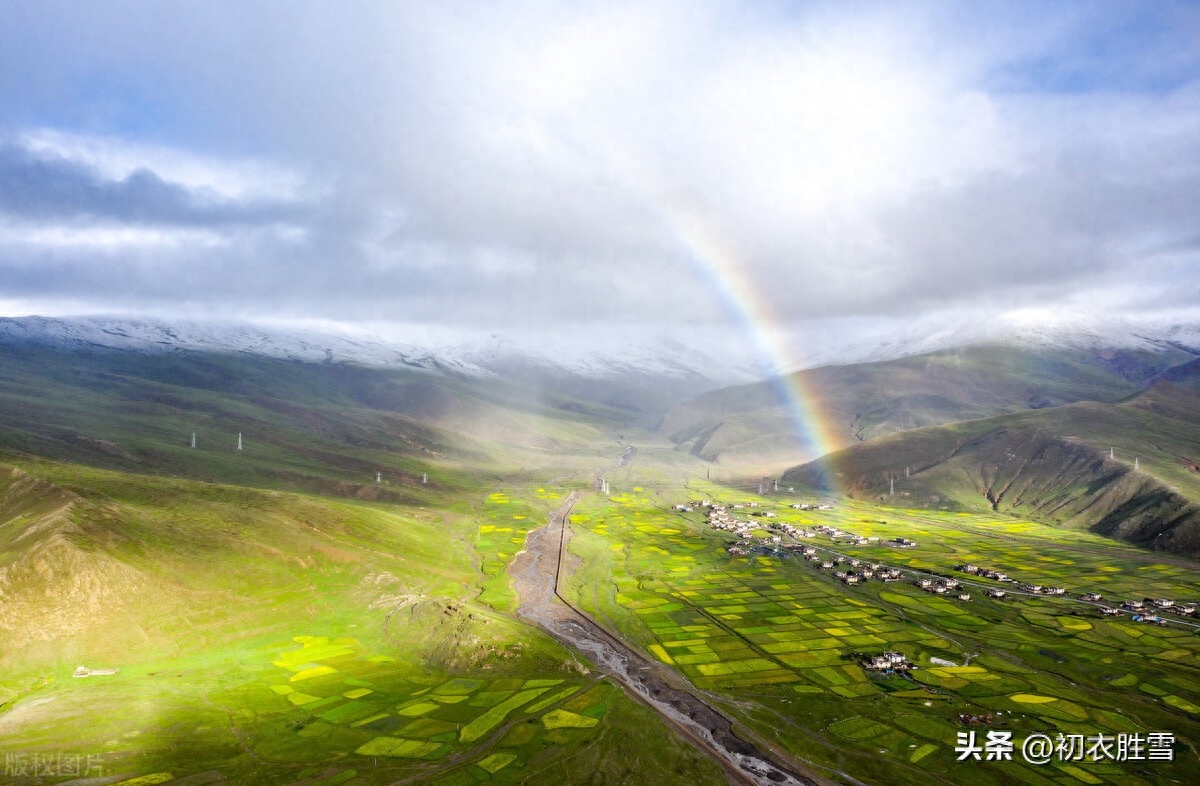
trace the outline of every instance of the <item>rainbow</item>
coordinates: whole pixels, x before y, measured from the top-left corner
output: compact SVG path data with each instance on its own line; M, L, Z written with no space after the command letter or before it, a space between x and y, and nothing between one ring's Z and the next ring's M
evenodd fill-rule
M747 272L736 253L713 232L708 225L690 212L679 208L664 210L665 222L675 239L687 253L690 262L696 265L714 285L714 289L725 302L731 313L752 341L761 364L771 372L777 393L788 414L795 434L811 447L815 457L828 453L838 442L832 436L828 418L822 411L819 398L809 389L799 375L788 374L788 354L784 331L775 327L783 324Z

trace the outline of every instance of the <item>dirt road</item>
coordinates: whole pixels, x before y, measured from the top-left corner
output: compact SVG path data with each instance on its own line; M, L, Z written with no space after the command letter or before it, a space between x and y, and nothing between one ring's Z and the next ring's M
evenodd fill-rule
M782 769L753 745L733 734L731 721L713 707L685 689L683 679L667 667L642 655L611 635L579 610L572 607L558 593L561 553L566 537L566 519L580 494L574 491L552 516L548 525L529 533L524 550L514 559L509 568L520 600L517 614L523 619L538 626L569 648L582 654L601 671L656 711L686 738L718 762L733 782L770 786L778 784L814 786L828 782L812 773L803 775Z

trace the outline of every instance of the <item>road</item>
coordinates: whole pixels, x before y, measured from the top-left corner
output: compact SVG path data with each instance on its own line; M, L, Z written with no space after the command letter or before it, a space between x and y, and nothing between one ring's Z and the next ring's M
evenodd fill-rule
M561 554L566 538L567 517L581 492L573 492L545 526L529 533L524 549L509 566L519 598L518 617L541 628L569 648L584 655L595 667L658 713L685 738L718 762L733 783L748 783L757 786L815 786L829 782L813 772L803 772L793 760L786 769L773 761L782 754L769 757L734 733L729 717L686 689L684 679L668 667L641 654L607 632L559 594Z

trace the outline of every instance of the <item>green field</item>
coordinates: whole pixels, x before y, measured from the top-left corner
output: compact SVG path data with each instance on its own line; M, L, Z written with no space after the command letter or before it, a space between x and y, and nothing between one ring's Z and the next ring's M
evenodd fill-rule
M792 511L790 496L761 498L692 481L689 488L646 484L641 491L584 500L576 509L571 547L585 562L570 584L574 601L662 662L671 664L701 689L728 697L727 709L804 759L842 769L887 783L926 782L931 776L950 782L1047 782L1047 768L1016 762L958 763L953 751L960 713L994 716L992 728L1013 730L1019 740L1031 732L1096 735L1168 730L1178 737L1177 762L1080 762L1087 779L1118 783L1185 778L1200 727L1200 641L1195 628L1176 623L1161 627L1099 616L1094 608L1066 598L1032 597L1003 602L983 600L983 579L968 603L924 593L909 581L849 588L795 556L728 556L723 547L733 536L709 528L701 511L678 514L671 505L704 497L733 502L758 501L780 521L810 527L822 524L885 540L902 535L918 541L917 549L842 545L822 536L804 542L870 561L962 578L952 567L964 561L1001 569L1024 581L1101 592L1108 598L1168 597L1184 599L1200 597L1200 575L1184 560L1172 561L1098 536L991 515L937 514L842 500L833 511ZM864 671L850 653L901 651L920 667L906 675L883 676ZM930 658L961 664L937 667Z
M0 582L7 602L0 614L0 631L17 647L5 648L0 676L0 751L13 763L82 757L96 775L162 779L212 771L229 783L385 783L416 776L424 782L475 783L488 780L557 783L576 767L607 774L615 782L639 783L646 768L666 761L680 783L720 782L719 770L619 690L590 672L552 640L512 619L515 598L503 569L560 494L545 487L458 493L444 509L416 508L134 475L53 462L29 461L0 472L6 527L0 531L0 554L11 560ZM77 666L120 669L117 674L73 679ZM32 639L15 637L21 625L34 626Z
M584 491L572 514L561 592L601 624L683 677L743 727L807 762L830 781L881 784L1189 783L1200 735L1200 636L1188 625L1153 626L1101 615L1073 597L1091 590L1111 601L1157 597L1200 600L1198 564L1081 531L1000 513L920 509L834 496L832 511L791 509L805 495L756 495L705 479L710 466L601 407L453 379L435 391L417 376L231 359L81 360L8 357L0 419L0 746L10 783L32 786L103 776L106 783L265 784L724 783L721 768L575 653L518 619L508 569L528 537L574 491ZM710 528L701 509L681 514L672 505L700 499L760 503L748 540L766 545L775 524L827 525L879 540L859 547L821 535L806 542L834 554L943 577L964 561L1003 571L1024 582L1068 587L1069 597L983 598L990 581L973 578L968 603L924 593L909 580L849 588L795 555L726 552L734 536ZM1044 767L1012 762L958 762L953 750L958 732L991 730L1054 734L1174 733L1174 761L1082 761ZM187 446L185 431L255 434L244 452ZM918 667L905 675L865 672L858 657L897 649ZM50 761L83 761L88 771L29 774L12 768ZM918 541L912 550L880 545L900 535ZM74 678L78 665L118 673ZM601 467L613 495L593 491ZM990 725L968 725L959 715L991 716ZM639 448L630 463L618 465L625 444Z

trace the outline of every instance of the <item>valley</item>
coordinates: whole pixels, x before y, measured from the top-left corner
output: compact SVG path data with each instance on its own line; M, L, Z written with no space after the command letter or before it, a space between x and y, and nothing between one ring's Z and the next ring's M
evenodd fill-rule
M1121 400L1072 403L885 435L825 456L760 487L756 469L705 461L625 410L496 379L204 354L156 355L23 349L5 354L0 439L0 746L14 784L140 784L661 783L1156 783L1184 780L1200 734L1200 620L1179 611L1200 599L1200 582L1180 518L1170 542L1149 543L1095 526L1107 519L1162 521L1155 508L1124 514L1160 486L1190 505L1194 472L1174 455L1193 455L1195 395L1173 383L1152 385ZM1142 756L1086 755L1037 765L1021 759L1020 741L1039 734L1142 744ZM1014 759L960 761L960 735L1010 732L1018 745ZM716 505L741 525L717 529L708 518ZM1158 446L1129 468L1126 459L1143 440ZM964 572L965 564L1008 577L1006 582Z

